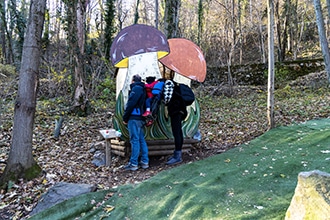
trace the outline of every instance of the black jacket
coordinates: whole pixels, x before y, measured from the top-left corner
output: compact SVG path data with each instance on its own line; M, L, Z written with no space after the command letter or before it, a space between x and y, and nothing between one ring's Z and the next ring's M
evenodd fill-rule
M168 113L170 117L171 117L176 114L181 114L182 116L182 120L184 120L187 116L187 111L186 106L181 96L180 91L179 85L176 83L175 82L174 90L171 98L168 104L167 103Z
M145 91L144 83L142 82L135 82L130 85L130 91L127 103L124 112L123 117L123 121L126 122L131 119L139 120L143 120L142 113L143 115L143 108L146 96Z

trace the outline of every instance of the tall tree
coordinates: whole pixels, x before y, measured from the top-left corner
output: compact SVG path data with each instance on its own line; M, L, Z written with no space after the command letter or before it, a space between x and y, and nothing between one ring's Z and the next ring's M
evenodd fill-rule
M19 81L17 97L15 103L14 118L13 135L11 147L5 170L0 179L0 186L5 187L9 180L16 182L19 178L30 180L40 174L41 169L33 157L32 150L32 142L33 130L36 106L36 100L41 48L41 37L43 28L46 0L31 0L28 24L26 32L26 36L24 41L20 72L19 75Z
M135 9L134 20L134 24L137 24L138 23L139 15L139 8L138 10L140 1L138 0L137 1Z
M7 63L6 39L6 30L5 28L7 24L6 25L5 10L5 3L6 2L2 1L0 3L0 32L1 50L1 55L0 60L1 58L1 63Z
M119 0L118 2L117 0L117 12L118 28L120 30L122 30L123 26L124 23L128 16L128 9L125 9L123 5L123 0Z
M268 88L267 109L267 113L269 129L275 128L274 111L274 71L275 73L274 65L275 61L274 60L274 4L273 0L268 0L268 52Z
M105 31L104 29L105 35L105 57L108 61L110 54L110 48L112 43L113 37L116 32L115 23L115 0L107 0L106 2L105 15L105 19L104 17L105 23Z
M16 40L15 49L18 51L15 53L16 59L17 60L21 60L22 50L26 25L26 19L27 15L26 2L24 0L20 2L20 7L18 7L17 2L12 0L10 1L11 3L9 9L10 9L12 22L12 27L15 27L15 33Z
M158 29L159 21L159 15L158 17L159 9L159 4L158 0L155 0L155 28Z
M201 37L203 31L203 27L204 13L203 4L203 0L199 0L198 3L198 35L197 44L200 45Z
M73 83L74 87L73 100L73 112L80 116L87 116L89 104L85 90L84 63L85 47L85 28L86 8L88 4L88 0L63 0L66 5L67 9L67 32L69 48L71 70L73 71Z
M9 30L8 28L7 17L6 3L5 1L1 1L0 4L1 12L0 10L1 16L1 32L2 48L2 52L5 57L5 62L8 64L12 64L14 61L13 49L12 44L13 46L12 39L12 35Z
M168 39L180 37L179 30L179 15L181 4L181 0L165 0L165 7L164 24L165 28L164 32Z
M323 17L322 12L320 0L314 0L314 5L316 14L318 29L319 35L319 39L322 50L324 60L327 74L328 78L328 82L330 83L330 57L328 44L326 35L324 27L325 26Z

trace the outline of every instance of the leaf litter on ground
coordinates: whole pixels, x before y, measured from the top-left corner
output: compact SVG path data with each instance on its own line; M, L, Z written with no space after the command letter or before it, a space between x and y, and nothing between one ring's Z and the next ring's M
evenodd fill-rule
M123 158L114 158L111 167L96 167L91 163L93 155L89 151L92 145L103 141L99 134L99 130L111 126L111 118L113 110L109 108L97 108L99 111L85 118L81 118L70 115L66 115L60 139L53 139L53 133L55 117L59 116L62 111L58 106L57 101L61 99L46 100L48 104L42 104L44 100L39 100L35 123L35 133L33 139L34 153L38 162L45 171L45 175L28 182L21 181L8 191L1 191L1 206L6 213L12 217L21 218L28 215L30 209L34 207L41 195L56 183L63 181L94 184L98 185L100 189L105 190L128 184L140 183L165 170L172 170L173 167L168 167L164 165L166 157L152 157L150 169L133 173L122 171L121 166L128 161ZM234 95L229 97L220 93L209 97L210 91L215 90L211 85L196 88L196 95L199 99L201 107L201 115L200 128L202 135L202 141L187 154L184 154L184 163L189 163L201 160L237 147L239 154L240 144L247 144L256 137L260 136L267 131L266 100L267 95L265 87L239 86L234 88ZM329 86L322 86L317 88L309 86L304 78L303 82L296 81L291 83L289 88L276 90L276 98L275 119L277 126L295 124L317 118L325 118L329 116ZM0 160L5 161L8 155L11 137L12 121L14 98L1 93L0 139L1 143ZM226 157L223 162L228 165L233 163L233 158ZM264 172L268 177L273 176L275 172ZM0 169L2 172L6 164L0 164ZM26 199L22 199L22 194L27 195ZM197 176L201 173L207 173L203 169ZM246 174L254 171L249 170ZM262 167L259 163L258 167Z
M151 178L140 183L119 186L108 200L101 199L104 203L101 207L95 208L90 207L87 215L81 216L80 210L75 208L84 202L83 197L75 198L59 204L31 218L32 219L66 219L69 215L81 219L98 218L102 217L106 219L222 219L226 220L237 219L259 219L263 220L276 219L284 219L286 211L290 204L297 182L298 173L305 171L319 170L325 172L329 172L327 156L319 151L329 150L330 134L330 118L310 121L289 126L283 126L273 129L254 139L247 144L242 144L237 147L230 149L225 153L211 156L203 160L185 164L159 173ZM89 196L101 196L109 192L105 190ZM108 206L113 207L110 212L106 211Z

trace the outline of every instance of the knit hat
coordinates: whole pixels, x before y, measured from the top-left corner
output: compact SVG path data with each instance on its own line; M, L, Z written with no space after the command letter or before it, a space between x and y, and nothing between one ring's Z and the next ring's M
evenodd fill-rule
M141 82L141 77L137 74L133 76L132 80L135 82Z
M149 84L155 81L156 77L152 76L148 76L147 78L146 76L146 82Z

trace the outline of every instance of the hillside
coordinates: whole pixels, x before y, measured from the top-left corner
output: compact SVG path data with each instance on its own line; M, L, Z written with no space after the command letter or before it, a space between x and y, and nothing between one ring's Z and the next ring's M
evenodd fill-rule
M98 131L109 126L113 112L113 103L108 106L99 106L95 112L87 117L78 117L66 114L61 134L58 140L53 138L54 122L66 107L65 103L66 97L59 97L55 99L43 99L38 101L35 123L35 132L33 140L34 153L38 162L44 170L44 176L25 183L12 184L8 192L1 191L0 218L12 217L21 218L27 215L33 209L41 195L56 183L63 181L77 183L85 183L96 184L100 190L129 183L141 182L155 175L164 170L174 168L164 165L166 157L151 157L150 169L136 172L126 172L120 168L128 161L123 158L116 157L111 167L96 167L91 163L93 156L90 152L90 147L102 141ZM266 101L267 97L266 87L235 86L233 95L229 97L226 92L228 88L224 87L201 86L194 89L201 105L201 117L200 128L202 135L202 141L187 154L182 155L185 163L202 160L216 154L222 153L241 144L246 143L267 131ZM297 123L318 118L327 118L330 114L330 107L329 86L325 85L327 75L323 72L308 75L290 83L282 89L275 92L275 117L277 126ZM6 161L10 145L15 95L16 78L1 77L0 105L0 130L0 161ZM6 164L1 163L1 172Z

